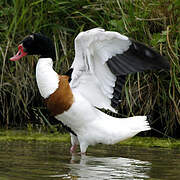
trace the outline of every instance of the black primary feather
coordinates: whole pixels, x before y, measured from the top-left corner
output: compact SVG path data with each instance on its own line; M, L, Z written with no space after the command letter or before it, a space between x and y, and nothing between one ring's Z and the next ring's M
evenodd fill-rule
M117 81L116 79L114 90L113 97L111 100L111 104L115 109L118 107L121 96L122 87L124 86L126 78L126 75L137 72L142 72L146 70L157 69L168 69L170 68L168 60L152 49L148 47L141 43L131 40L132 44L130 46L128 50L121 54L116 54L116 55L109 59L108 58L107 64L113 74L117 76Z

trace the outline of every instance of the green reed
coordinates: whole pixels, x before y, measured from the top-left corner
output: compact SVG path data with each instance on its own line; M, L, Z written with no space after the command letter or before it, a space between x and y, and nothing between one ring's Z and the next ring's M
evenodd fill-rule
M63 74L70 66L73 60L74 54L74 39L80 31L96 27L102 27L108 30L112 30L117 31L139 41L151 46L169 59L171 66L170 72L160 71L151 71L128 76L126 84L122 94L122 102L120 106L120 112L125 116L145 114L151 114L154 125L167 134L176 136L180 126L180 70L179 51L180 37L179 33L180 25L180 21L179 14L180 4L178 0L141 0L96 0L92 1L88 0L36 0L32 1L22 0L11 0L13 1L2 0L0 3L0 65L1 68L0 73L0 118L1 125L12 126L22 126L29 123L45 125L48 119L42 99L37 89L35 78L35 68L37 57L28 57L23 59L18 62L10 62L8 59L16 53L18 44L25 36L35 32L40 32L47 35L53 39L56 46L57 60L54 66L56 71ZM46 115L43 117L41 112Z

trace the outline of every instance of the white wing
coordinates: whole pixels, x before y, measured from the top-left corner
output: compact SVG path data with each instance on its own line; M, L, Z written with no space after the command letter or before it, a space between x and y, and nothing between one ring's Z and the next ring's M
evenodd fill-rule
M99 28L95 28L88 31L82 32L76 37L75 42L75 57L74 61L72 65L73 71L72 75L71 88L78 91L92 103L92 105L101 108L109 109L114 111L114 107L117 105L120 98L120 93L125 81L125 76L129 73L143 71L147 69L160 68L167 68L167 61L161 56L157 53L151 49L124 36L116 32L108 31ZM111 104L117 101L118 102L112 108Z
M75 39L75 58L72 67L73 69L71 87L77 90L82 94L95 106L102 108L109 109L114 111L110 104L113 97L113 89L115 85L116 77L110 70L107 65L106 61L118 52L121 53L128 49L130 42L127 37L123 36L118 33L114 32L106 32L102 29L97 29L97 28L85 32L81 32Z

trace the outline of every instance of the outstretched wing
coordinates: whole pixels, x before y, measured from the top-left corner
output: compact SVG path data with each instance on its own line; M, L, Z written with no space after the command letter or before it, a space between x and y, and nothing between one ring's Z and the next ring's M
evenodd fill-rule
M169 64L167 60L159 54L150 48L140 43L134 41L125 36L118 33L119 32L105 31L104 29L96 28L88 31L82 32L76 37L75 42L75 57L74 61L72 65L73 71L72 76L71 87L78 90L81 93L95 106L102 108L107 108L113 110L118 106L120 98L122 88L125 82L126 75L130 73L139 72L150 69L164 69L169 68Z

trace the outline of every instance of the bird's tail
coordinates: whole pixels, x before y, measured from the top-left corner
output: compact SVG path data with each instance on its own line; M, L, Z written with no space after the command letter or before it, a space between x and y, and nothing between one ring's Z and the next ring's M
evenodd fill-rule
M134 116L136 117L131 117L130 119L132 123L131 126L132 129L139 131L146 131L151 130L151 123L150 116Z

